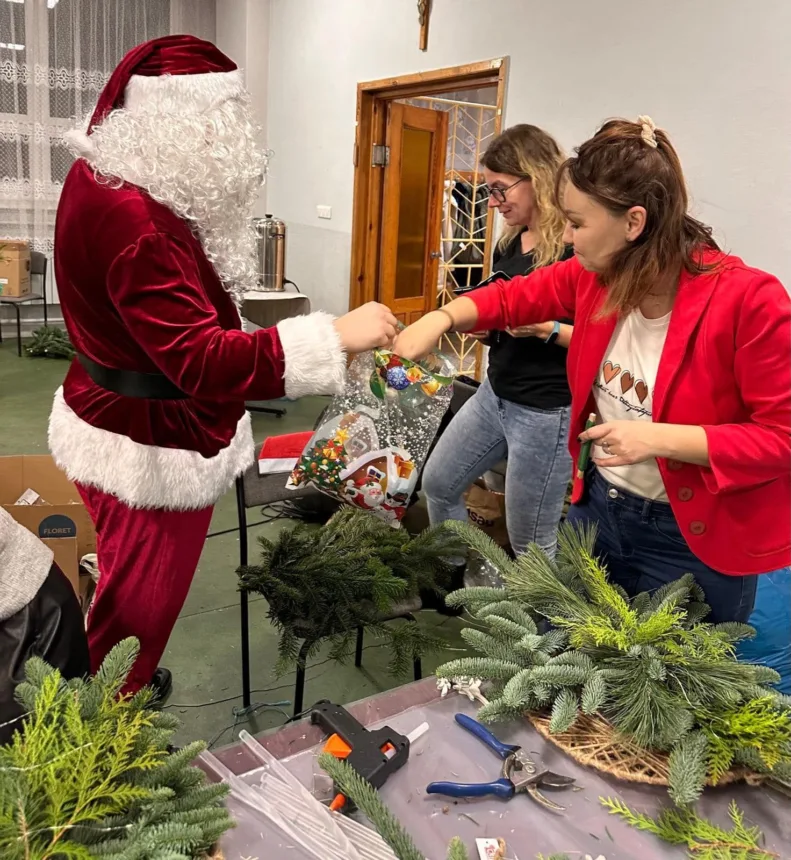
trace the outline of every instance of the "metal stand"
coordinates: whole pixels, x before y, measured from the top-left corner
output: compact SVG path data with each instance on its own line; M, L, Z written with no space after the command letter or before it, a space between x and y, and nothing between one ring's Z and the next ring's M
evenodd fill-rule
M243 700L243 708L248 708L251 704L250 662L249 631L249 618L248 595L246 591L240 591L240 625L241 641ZM248 563L248 541L246 511L243 480L240 476L236 481L236 492L239 521L240 565L245 567Z
M297 660L294 696L294 706L292 718L295 718L302 713L304 701L304 690L306 678L306 672L307 654L314 640L305 640L302 645L298 654ZM362 655L364 639L364 628L358 626L355 650L355 659L354 664L357 669L362 667ZM422 680L422 665L421 660L418 656L413 662L414 681ZM412 612L397 616L413 623L417 620Z

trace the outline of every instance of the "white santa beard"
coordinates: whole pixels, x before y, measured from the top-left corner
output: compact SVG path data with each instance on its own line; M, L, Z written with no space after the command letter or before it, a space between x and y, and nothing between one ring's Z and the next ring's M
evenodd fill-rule
M94 168L98 179L103 182L126 181L141 187L154 199L171 209L191 225L224 285L237 298L256 281L255 235L250 221L260 185L266 171L267 155L257 144L258 128L254 121L247 95L226 99L210 111L163 116L157 113L133 113L123 109L112 112L90 135L91 149L85 156Z

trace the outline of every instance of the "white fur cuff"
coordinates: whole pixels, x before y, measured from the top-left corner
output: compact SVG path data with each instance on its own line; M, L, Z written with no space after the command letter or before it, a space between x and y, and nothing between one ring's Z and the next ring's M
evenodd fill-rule
M294 399L312 395L341 394L344 388L346 376L346 356L331 315L323 312L317 312L284 320L277 325L285 359L285 393L287 398Z

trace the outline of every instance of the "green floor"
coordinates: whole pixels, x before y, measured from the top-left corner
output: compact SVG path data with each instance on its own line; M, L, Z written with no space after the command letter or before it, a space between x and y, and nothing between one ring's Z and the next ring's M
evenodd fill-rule
M174 689L170 708L184 720L178 742L201 738L222 745L231 742L233 734L243 727L256 732L281 725L290 713L294 674L275 679L272 675L278 637L266 618L267 605L262 598L251 601L251 651L253 695L254 703L282 703L279 710L262 707L250 716L236 717L235 708L241 707L241 685L238 599L235 570L238 563L238 534L232 533L208 539L193 585L162 661L174 674ZM18 358L14 340L0 344L0 455L47 452L46 427L52 395L66 373L66 361ZM400 682L387 674L388 653L371 637L364 655L363 669L323 662L320 655L307 670L306 705L323 697L346 703L392 687ZM317 398L288 405L288 415L281 419L254 413L253 426L257 442L269 435L310 429L324 402ZM423 611L419 623L440 628L452 649L460 648L459 621ZM219 531L237 526L233 493L229 493L217 504L211 531ZM282 521L249 529L254 553L256 535L276 533L283 525ZM424 659L424 674L449 657L448 651ZM255 511L250 511L250 522L260 520Z

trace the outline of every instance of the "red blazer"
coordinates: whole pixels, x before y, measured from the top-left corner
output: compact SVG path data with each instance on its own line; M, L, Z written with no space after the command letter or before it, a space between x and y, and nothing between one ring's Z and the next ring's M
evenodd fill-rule
M719 263L715 271L699 276L682 273L654 390L654 422L703 426L708 438L710 468L658 458L658 464L675 517L692 551L707 565L726 574L741 575L767 572L791 565L791 298L777 278L746 265L736 257L710 252L706 261ZM576 464L586 416L595 409L592 387L617 323L616 316L595 319L605 294L601 281L572 258L507 282L496 282L469 295L478 308L478 329L503 329L561 317L573 317L575 326L567 363L572 398L572 413L569 449ZM575 481L573 501L579 501L583 489L581 481Z

